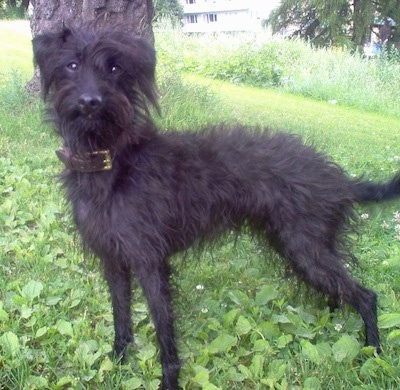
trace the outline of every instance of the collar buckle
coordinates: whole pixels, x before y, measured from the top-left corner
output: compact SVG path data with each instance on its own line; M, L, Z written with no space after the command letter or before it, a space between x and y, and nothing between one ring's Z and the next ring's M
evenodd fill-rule
M103 150L90 152L86 152L81 154L72 154L71 150L65 146L61 149L56 151L58 158L63 162L67 169L74 171L83 172L95 172L108 171L112 169L112 159L110 150Z

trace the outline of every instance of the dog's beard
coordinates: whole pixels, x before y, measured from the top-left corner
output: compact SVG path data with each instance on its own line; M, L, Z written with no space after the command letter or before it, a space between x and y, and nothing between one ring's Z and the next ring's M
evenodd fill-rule
M53 119L59 129L66 146L74 153L93 151L100 149L113 149L122 133L127 129L132 128L135 116L135 112L133 107L125 97L120 95L115 99L115 94L108 97L104 93L104 101L101 107L89 114L82 112L77 103L77 98L71 99L71 95L64 91L59 91L54 97L54 102Z
M65 145L74 153L89 152L104 149L112 149L113 145L117 143L118 137L122 134L122 130L110 122L107 128L107 122L105 125L105 121L96 119L90 119L78 117L77 119L72 121L63 119L60 122L61 135L64 140Z

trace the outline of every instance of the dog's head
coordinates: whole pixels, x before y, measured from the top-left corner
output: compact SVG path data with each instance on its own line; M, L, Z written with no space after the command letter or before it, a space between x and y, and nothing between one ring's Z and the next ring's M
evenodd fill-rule
M152 46L142 39L116 28L98 29L90 27L64 28L60 33L46 33L36 36L33 41L34 60L40 70L43 96L48 103L52 119L69 147L75 151L99 148L112 148L121 136L128 138L130 142L139 143L146 134L145 128L151 122L148 110L148 103L157 107L157 94L155 86L155 52Z

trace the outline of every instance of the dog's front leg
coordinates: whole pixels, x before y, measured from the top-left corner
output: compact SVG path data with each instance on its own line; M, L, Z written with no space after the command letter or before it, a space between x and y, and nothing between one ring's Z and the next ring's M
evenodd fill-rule
M137 275L146 296L155 327L160 350L162 367L162 382L161 389L166 390L179 390L178 381L179 372L181 365L178 355L174 333L173 321L174 319L171 298L171 294L169 282L170 272L168 262L165 260L158 263L152 262L146 263L146 266L141 266L137 271Z
M133 341L131 310L131 298L132 294L131 285L131 271L129 267L120 264L116 261L105 261L105 276L109 286L112 302L114 323L115 335L114 350L117 356L124 358L124 355L127 345Z

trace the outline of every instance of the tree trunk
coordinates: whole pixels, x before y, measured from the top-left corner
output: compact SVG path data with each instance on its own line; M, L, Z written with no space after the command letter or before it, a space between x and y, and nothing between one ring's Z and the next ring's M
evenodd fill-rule
M123 21L127 31L139 36L143 37L154 45L154 37L151 23L154 15L152 0L65 0L61 1L57 0L32 0L33 10L33 14L31 18L31 30L33 36L45 31L51 31L55 32L60 30L65 26L94 21L99 27L107 24L119 21ZM28 84L27 88L32 91L39 91L39 73L36 68L32 79Z

